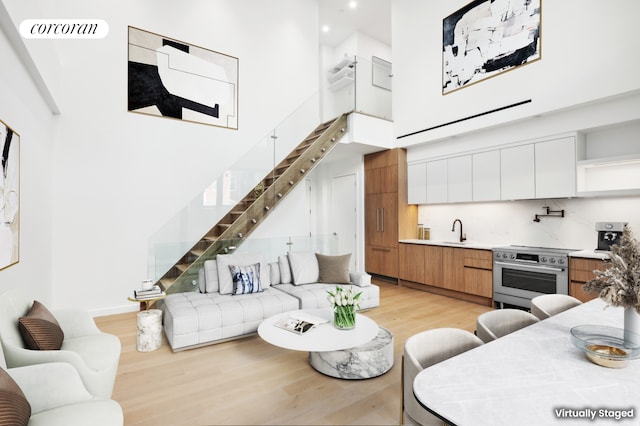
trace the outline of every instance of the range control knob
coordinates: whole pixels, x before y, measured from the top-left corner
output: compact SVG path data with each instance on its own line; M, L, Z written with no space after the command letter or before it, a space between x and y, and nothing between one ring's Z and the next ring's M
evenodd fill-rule
M545 257L543 257L539 260L541 260L541 262L547 262L547 258Z
M511 254L510 257L511 259L515 259L516 258L515 254Z
M565 260L561 258L561 259L558 260L559 265L560 264L564 264L565 262Z
M556 264L556 259L555 258L551 258L550 261L550 263L554 264L555 262Z

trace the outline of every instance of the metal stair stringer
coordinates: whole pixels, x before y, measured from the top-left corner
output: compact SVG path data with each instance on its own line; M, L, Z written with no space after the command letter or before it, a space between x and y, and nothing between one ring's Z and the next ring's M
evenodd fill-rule
M322 160L346 133L347 127L347 114L344 114L334 120L321 124L308 136L280 163L261 182L265 188L257 197L253 190L248 194L199 241L157 282L166 293L188 292L196 290L195 285L198 279L198 271L206 260L214 259L217 254L233 252L286 196Z

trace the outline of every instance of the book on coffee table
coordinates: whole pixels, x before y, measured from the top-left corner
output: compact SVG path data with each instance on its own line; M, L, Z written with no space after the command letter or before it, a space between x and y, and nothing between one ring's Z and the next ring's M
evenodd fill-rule
M305 334L317 326L324 323L328 323L329 321L323 318L318 317L301 312L297 312L287 316L285 316L274 323L275 326L298 334Z

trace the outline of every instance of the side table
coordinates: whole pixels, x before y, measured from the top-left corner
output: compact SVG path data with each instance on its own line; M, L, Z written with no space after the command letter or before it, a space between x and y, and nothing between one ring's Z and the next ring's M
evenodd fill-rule
M142 352L149 352L160 348L162 344L162 310L158 309L148 309L140 312L137 315L137 351Z

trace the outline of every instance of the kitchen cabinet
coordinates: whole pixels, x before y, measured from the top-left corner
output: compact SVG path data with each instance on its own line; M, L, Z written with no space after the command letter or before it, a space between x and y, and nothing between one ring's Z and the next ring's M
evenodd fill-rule
M594 270L599 270L603 271L607 268L605 260L586 258L570 257L569 264L569 295L570 295L584 302L591 300L599 296L596 294L590 293L583 291L583 285L588 281L595 278Z
M407 168L408 179L407 177L408 204L425 204L427 201L427 165L425 161L420 163L409 164Z
M464 249L464 258L463 262L464 274L463 279L464 283L463 292L489 298L493 298L493 254L491 250L478 250Z
M466 155L464 156L455 157L447 159L447 202L465 202L472 201L472 155Z
M534 144L528 144L514 147L500 149L501 195L501 200L531 199L535 198L535 185L534 172L535 168L534 159Z
M365 178L365 270L371 274L397 279L398 271L399 239L415 238L417 230L417 206L408 204L406 149L392 149L366 155L364 160Z
M535 143L535 198L549 198L572 197L576 195L576 151L575 138L573 136L541 142Z
M426 195L427 203L444 203L448 201L447 164L447 159L432 161L427 162L427 181L426 185L427 189Z
M400 243L399 277L403 284L424 290L491 306L493 294L492 255L492 250L471 249L425 244Z
M494 201L500 199L501 190L500 185L500 150L494 150L485 152L472 154L472 197L473 201Z

